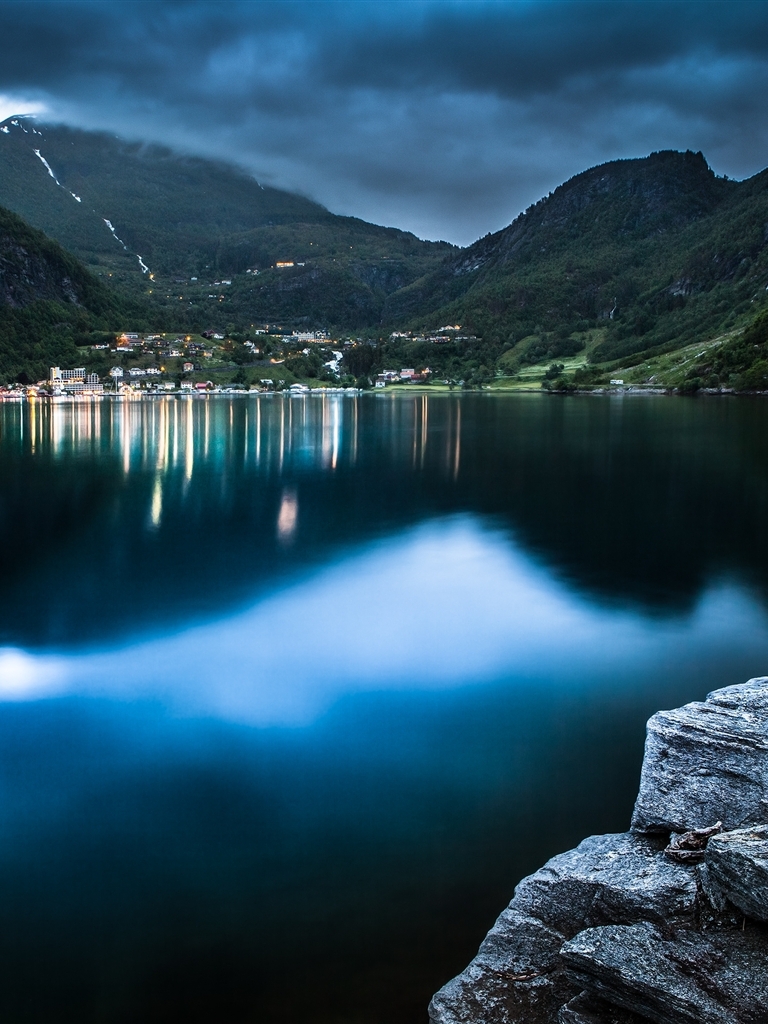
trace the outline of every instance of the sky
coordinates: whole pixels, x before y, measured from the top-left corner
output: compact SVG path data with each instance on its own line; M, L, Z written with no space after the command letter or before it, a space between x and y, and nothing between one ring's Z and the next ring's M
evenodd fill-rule
M411 230L421 236L466 244L509 223L523 209L581 170L611 159L641 156L663 148L702 150L715 172L742 179L768 166L768 1L612 0L520 0L397 0L228 2L147 0L6 0L0 6L0 116L28 112L82 127L105 129L124 136L162 142L185 151L235 161L265 183L309 195L333 211Z

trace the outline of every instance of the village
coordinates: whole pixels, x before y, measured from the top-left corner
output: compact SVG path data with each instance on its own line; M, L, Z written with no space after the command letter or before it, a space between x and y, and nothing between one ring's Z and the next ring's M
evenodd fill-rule
M27 397L54 398L147 397L171 394L187 395L217 393L284 392L301 393L346 390L382 389L394 385L430 383L433 374L429 367L404 367L378 372L363 380L352 377L345 367L345 355L351 350L369 345L361 339L334 339L326 330L281 333L272 325L253 327L246 338L211 330L195 335L125 332L90 346L88 364L74 367L51 366L47 377L36 382L8 384L0 388L0 400L19 400ZM396 333L390 338L443 343L452 337L439 333L425 337ZM322 368L322 374L302 373L302 359L308 363L307 357ZM440 330L459 331L459 327Z

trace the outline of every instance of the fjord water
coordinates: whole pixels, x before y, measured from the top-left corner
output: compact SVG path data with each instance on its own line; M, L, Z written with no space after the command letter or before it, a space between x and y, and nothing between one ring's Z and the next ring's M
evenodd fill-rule
M0 523L3 557L0 599L0 1022L330 1022L348 1024L424 1021L429 994L466 964L521 876L590 833L626 829L637 785L647 716L768 670L768 404L759 400L460 395L324 395L7 404L0 407Z

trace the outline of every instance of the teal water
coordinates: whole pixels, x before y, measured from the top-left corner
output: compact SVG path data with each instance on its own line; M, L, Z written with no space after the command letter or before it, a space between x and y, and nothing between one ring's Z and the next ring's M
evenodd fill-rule
M463 395L324 395L0 405L0 1022L313 1022L355 1024L424 1021L429 995L468 961L521 876L590 833L626 829L635 795L647 715L768 670L768 403L750 400Z

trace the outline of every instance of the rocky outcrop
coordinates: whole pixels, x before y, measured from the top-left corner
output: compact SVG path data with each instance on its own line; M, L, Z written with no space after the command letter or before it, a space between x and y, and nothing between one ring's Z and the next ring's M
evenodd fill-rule
M653 925L644 922L630 926L607 926L586 930L562 947L561 956L573 981L608 1002L658 1024L764 1024L768 1016L768 937L756 930L703 932L687 929L665 934Z
M658 713L650 718L639 792L631 826L637 831L680 832L709 827L719 820L727 830L768 821L768 678L759 678L739 686L729 687L710 693L704 703L693 703L672 711Z
M768 876L768 677L711 693L704 702L657 714L650 720L639 794L629 833L588 838L577 849L553 858L541 870L520 882L507 909L500 916L467 969L434 996L429 1008L433 1024L609 1024L766 1024L768 1020Z
M746 915L761 922L768 922L768 826L761 826L750 829L738 830L717 836L709 843L706 853L706 862L710 875L725 897Z

